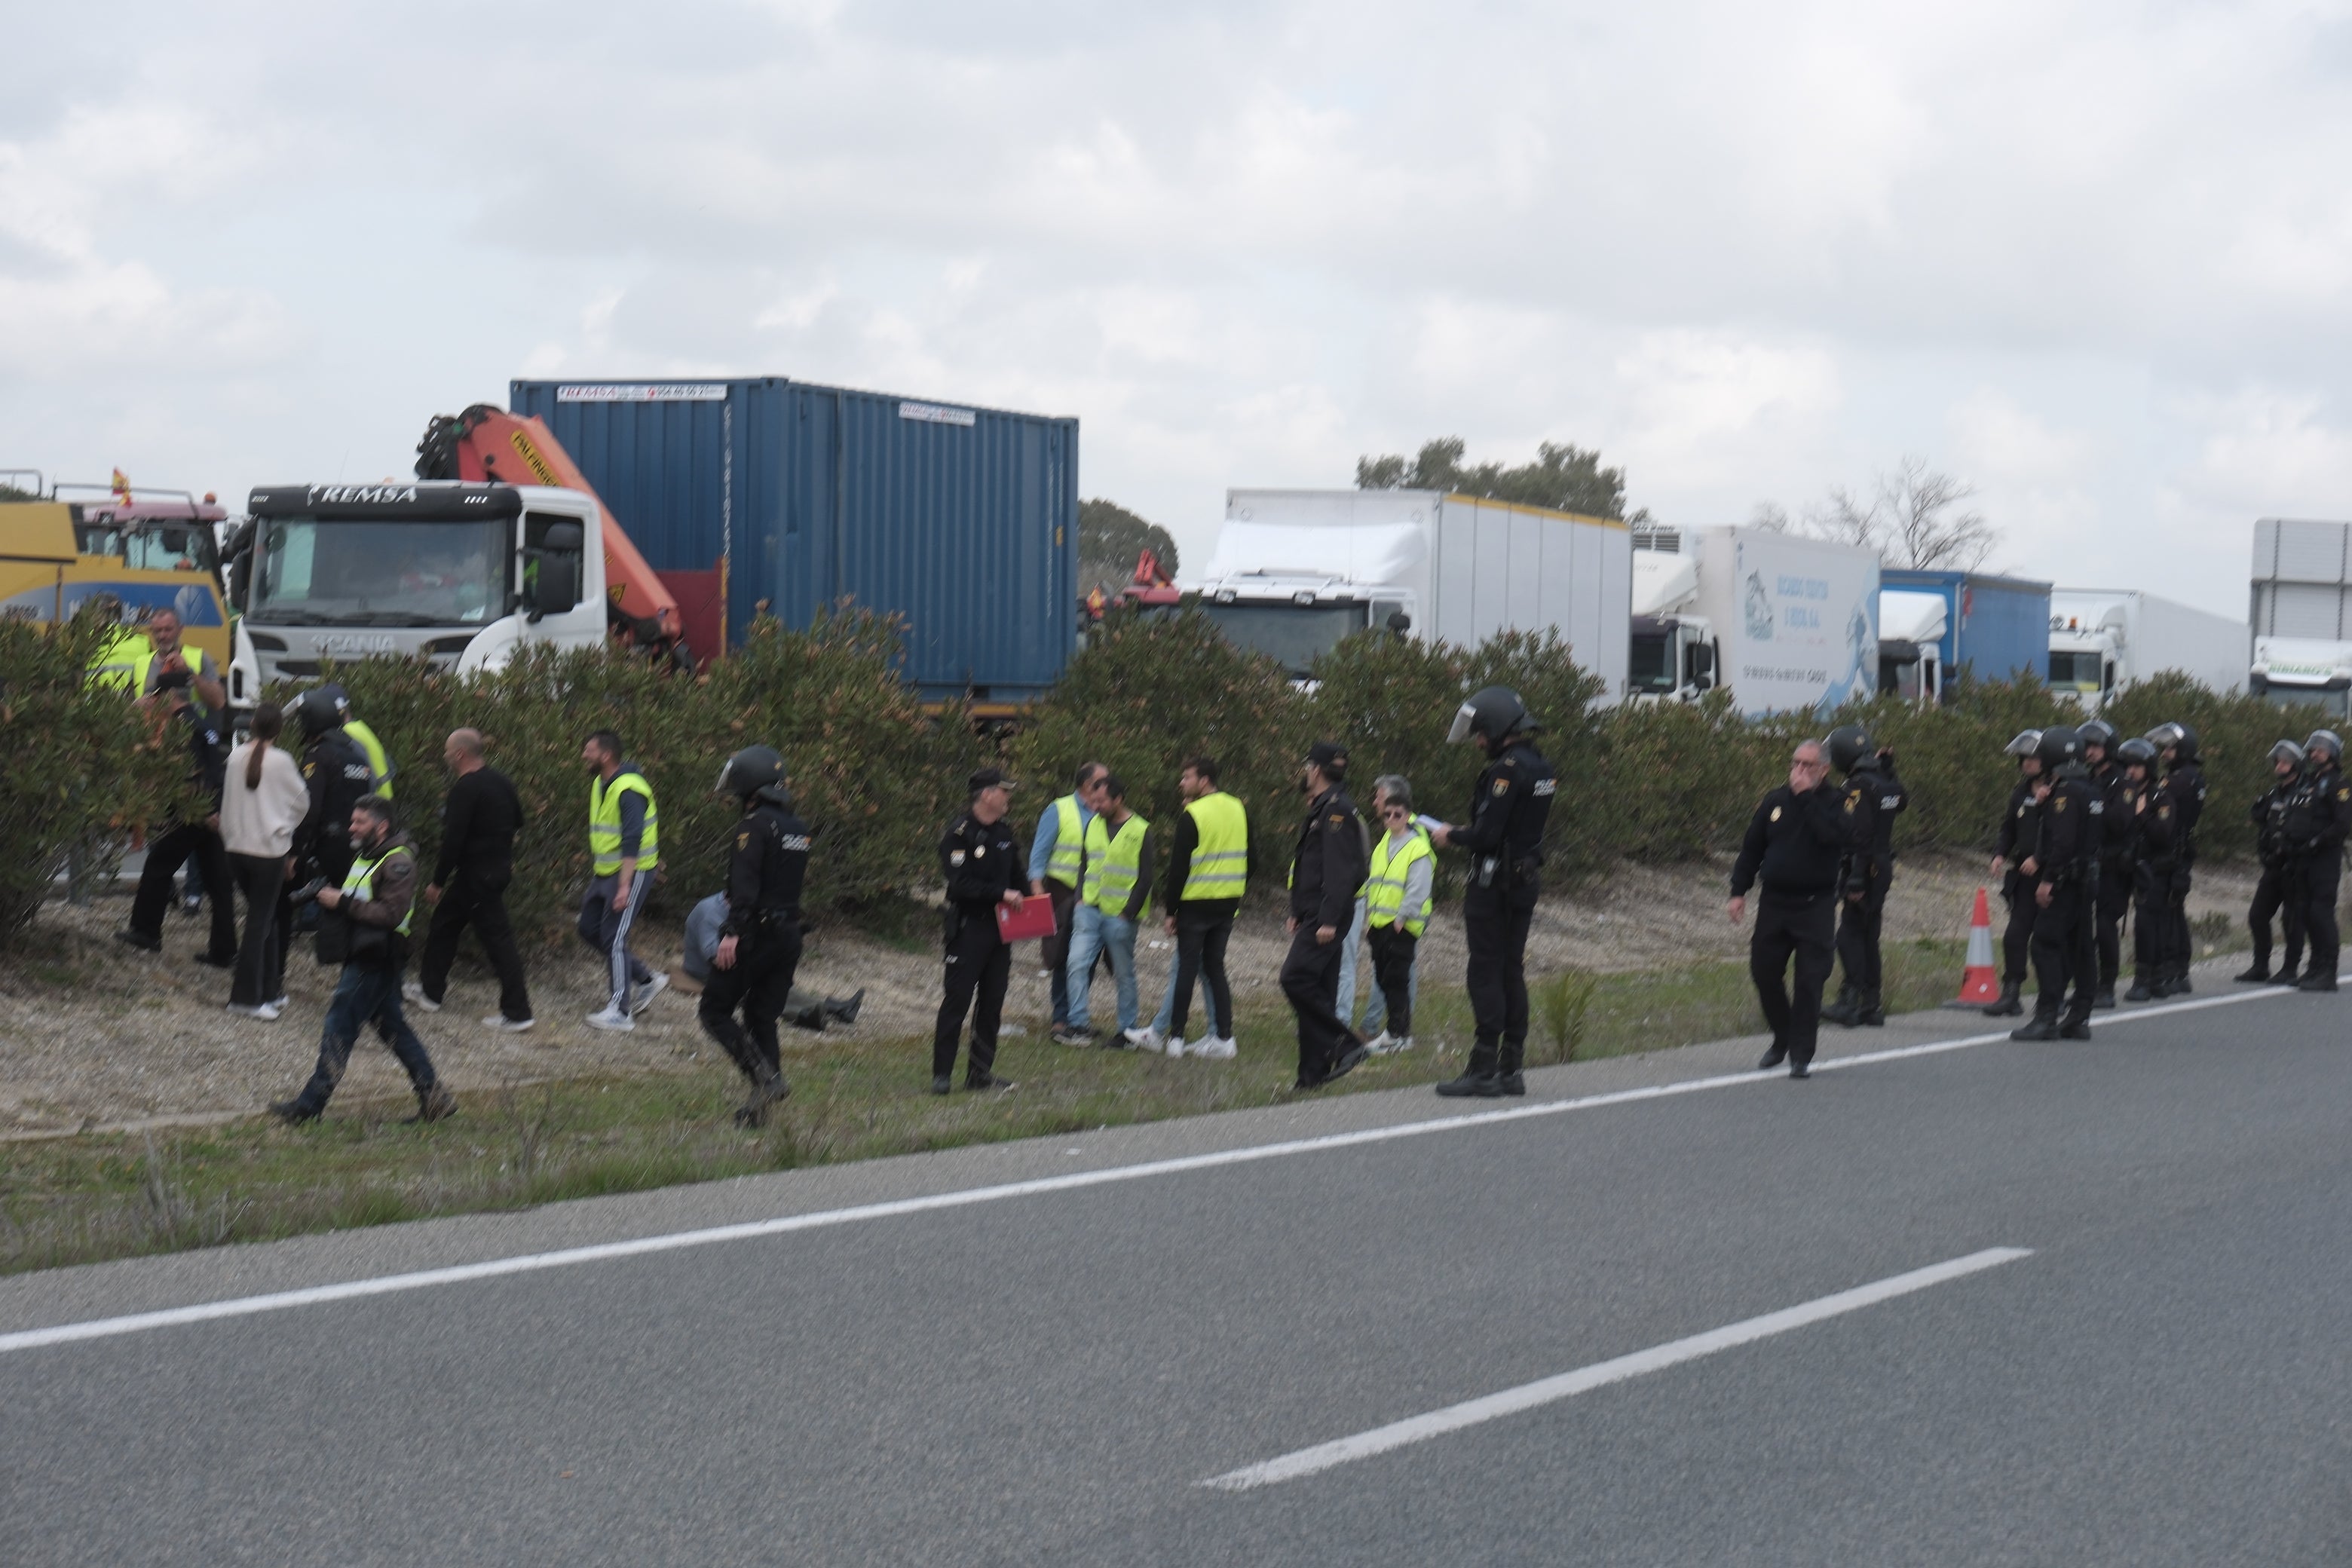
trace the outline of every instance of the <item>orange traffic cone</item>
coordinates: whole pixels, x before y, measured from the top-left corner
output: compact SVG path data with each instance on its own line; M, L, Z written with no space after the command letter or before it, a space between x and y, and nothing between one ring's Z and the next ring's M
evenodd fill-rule
M1994 960L1988 897L1985 888L1977 889L1962 984L1958 999L1945 1005L1958 1008L1978 1008L1998 1001L2000 992Z

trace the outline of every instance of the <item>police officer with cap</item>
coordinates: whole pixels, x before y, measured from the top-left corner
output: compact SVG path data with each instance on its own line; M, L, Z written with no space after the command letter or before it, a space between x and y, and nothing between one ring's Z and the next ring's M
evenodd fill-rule
M2352 831L2352 789L2342 769L2342 742L2336 732L2324 729L2314 731L2305 741L2306 777L2289 817L2290 849L2298 857L2305 930L2309 947L2309 960L2298 989L2331 993L2338 989L2339 934L2336 908L2348 829Z
M1003 1006L1010 974L1011 947L1003 941L994 915L999 904L1018 910L1024 899L1025 861L1006 816L1014 784L996 767L984 767L969 775L970 805L944 834L938 849L946 886L945 994L934 1026L932 1093L950 1093L953 1068L967 1011L971 1024L965 1087L969 1089L1011 1089L1013 1084L992 1074Z
M2121 926L2133 897L2137 830L2131 816L2124 768L2117 755L2117 731L2103 720L2094 719L2076 728L2083 743L2083 762L2101 805L2101 833L2097 855L2099 876L2094 911L2094 935L2098 964L2098 984L2093 1003L2094 1010L2111 1010L2116 1005L2116 989L2120 973Z
M1366 829L1344 784L1348 756L1343 747L1328 740L1314 742L1302 767L1302 790L1309 799L1295 848L1289 884L1289 912L1286 927L1293 941L1280 973L1280 985L1296 1016L1298 1047L1297 1089L1313 1089L1333 1082L1369 1058L1370 1052L1337 1012L1338 973L1342 956L1340 938L1349 932L1357 893L1368 876Z
M2001 991L1998 1000L1983 1008L1987 1016L2016 1016L2022 1013L2021 991L2028 972L2030 943L2035 917L2030 889L2022 885L2033 873L2039 818L2033 782L2041 773L2038 729L2020 731L2004 749L2004 754L2015 759L2019 776L2010 797L1991 867L2008 910L2002 939Z
M2169 864L2161 878L2162 910L2157 932L2159 972L2152 994L2158 997L2189 994L2192 989L2189 970L2193 952L2186 910L2196 857L2195 832L2208 794L2199 757L2199 740L2193 730L2179 722L2168 722L2150 731L2145 738L2156 747L2166 766L2158 798L2158 810L2169 826Z
M2083 764L2080 736L2072 727L2054 726L2042 731L2036 750L2042 767L2034 785L2040 817L2035 869L2028 885L2034 914L2032 955L2038 984L2034 1017L2011 1036L2019 1040L2087 1039L2098 971L2094 924L2099 848L2105 803Z
M723 766L713 793L736 796L742 805L727 867L727 912L697 1016L704 1030L724 1048L752 1086L750 1099L734 1115L739 1126L763 1126L772 1105L790 1093L781 1071L777 1021L786 1005L802 950L801 903L813 835L793 809L783 760L774 749L757 744L736 752Z
M1468 950L1467 985L1476 1034L1464 1074L1437 1086L1436 1093L1449 1097L1491 1097L1525 1094L1522 1067L1529 1018L1524 952L1540 888L1544 835L1556 788L1555 770L1527 738L1538 729L1516 691L1492 685L1475 693L1459 709L1448 733L1449 744L1472 740L1489 760L1474 787L1470 820L1466 826L1440 826L1431 832L1433 847L1466 849L1471 860L1462 917Z
M1842 874L1843 910L1835 945L1844 975L1838 1002L1822 1009L1822 1018L1847 1026L1884 1025L1881 939L1884 908L1891 885L1894 863L1891 838L1895 819L1907 805L1907 795L1896 775L1892 748L1874 748L1865 728L1849 723L1832 731L1825 741L1829 762L1844 778L1842 809L1848 835Z
M2305 942L2303 900L2299 884L2300 858L2289 853L2287 819L2305 784L2305 749L2290 739L2277 741L2268 756L2274 773L2274 784L2253 802L2248 815L2256 830L2260 877L2247 912L2253 957L2249 968L2233 978L2239 983L2294 984L2298 981ZM2284 964L2274 977L2271 967L2272 920L2278 917L2284 934Z

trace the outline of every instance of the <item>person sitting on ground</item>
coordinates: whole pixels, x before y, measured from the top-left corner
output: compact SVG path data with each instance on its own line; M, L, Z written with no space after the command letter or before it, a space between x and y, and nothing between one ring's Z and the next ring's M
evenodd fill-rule
M728 897L722 890L701 900L689 911L685 927L681 969L698 984L709 983L728 909ZM867 992L863 987L847 999L815 993L795 985L786 1000L784 1020L802 1029L822 1033L830 1024L855 1025Z

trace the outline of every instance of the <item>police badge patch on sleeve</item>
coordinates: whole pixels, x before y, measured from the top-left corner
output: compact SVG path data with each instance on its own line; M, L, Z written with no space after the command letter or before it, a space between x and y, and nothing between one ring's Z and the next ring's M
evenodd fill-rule
M1508 778L1497 778L1494 783L1491 793L1496 796L1501 796L1507 794L1510 786Z
M949 858L950 866L961 868L966 861L966 852L961 849L951 851Z
M1772 822L1778 822L1781 816L1781 808L1776 805L1771 809L1769 820Z

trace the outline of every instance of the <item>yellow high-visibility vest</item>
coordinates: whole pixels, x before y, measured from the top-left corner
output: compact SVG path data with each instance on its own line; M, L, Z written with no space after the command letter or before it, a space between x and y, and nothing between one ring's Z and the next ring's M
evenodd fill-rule
M1069 888L1079 889L1087 835L1081 818L1080 804L1074 794L1060 798L1054 803L1057 814L1055 840L1045 868L1045 875Z
M1141 870L1140 855L1149 823L1138 814L1130 815L1115 837L1109 833L1104 816L1097 813L1087 829L1087 865L1081 892L1083 900L1108 914L1122 916ZM1150 914L1149 897L1139 918Z
M1245 890L1248 828L1244 808L1235 797L1218 790L1187 805L1185 808L1195 823L1198 843L1192 856L1181 901L1240 898Z
M388 801L394 798L392 782L393 770L386 750L372 730L360 720L346 720L342 727L345 732L366 753L373 781L373 794Z
M354 858L341 886L345 897L373 900L373 883L378 868L394 855L410 853L406 846L393 846L373 859ZM404 938L409 934L414 912L414 900L395 929Z
M593 875L600 877L616 875L621 867L622 821L620 804L623 795L635 793L645 800L645 817L640 848L635 858L638 874L657 867L657 812L654 793L641 773L625 772L616 774L608 784L601 776L591 779L590 837Z
M1366 890L1367 924L1375 929L1401 921L1407 932L1416 938L1423 934L1431 910L1431 900L1425 894L1417 910L1407 910L1404 906L1408 873L1415 863L1433 859L1433 851L1425 832L1417 828L1406 837L1403 847L1391 850L1393 840L1384 833L1372 848Z

